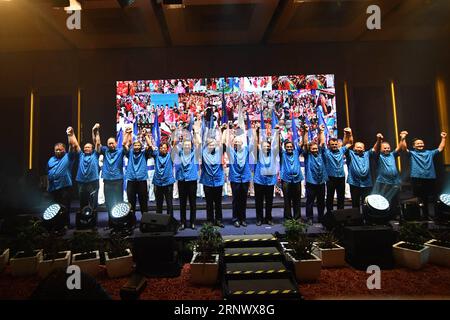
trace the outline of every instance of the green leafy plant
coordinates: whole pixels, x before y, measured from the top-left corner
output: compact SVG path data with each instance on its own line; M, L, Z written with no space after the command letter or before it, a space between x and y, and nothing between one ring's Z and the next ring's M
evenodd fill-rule
M214 226L210 223L206 223L200 228L198 239L190 243L188 247L191 251L199 253L198 259L202 262L205 263L213 260L212 254L220 253L223 247L223 240L218 228Z
M420 223L414 222L406 222L400 226L399 231L399 239L405 242L408 247L412 249L418 250L422 248L424 243L427 239L432 238L426 226Z
M59 234L55 232L48 232L44 234L43 235L41 241L41 247L43 251L44 260L53 260L59 258L60 258L60 252L66 250L67 246L66 242L65 242Z
M324 249L329 249L336 248L336 246L339 241L333 232L327 232L325 233L320 235L317 241L317 244L319 248Z
M432 233L433 238L437 241L433 244L450 248L450 231L444 230L446 231L439 231Z
M293 242L297 241L302 234L306 233L308 226L308 224L306 224L298 220L294 219L289 219L284 222L285 231L286 237L287 242L291 245Z
M293 250L293 254L296 259L300 260L304 260L311 259L311 254L313 246L313 240L310 238L305 234L301 234L299 238L295 241L291 243L290 244L290 245Z
M42 225L41 221L37 219L31 219L23 226L19 227L19 231L17 237L16 247L18 251L23 251L22 257L31 257L35 255L35 250L40 249L39 246L42 240L43 235L47 232Z
M127 249L131 249L131 243L124 237L119 234L112 234L110 238L108 243L108 247L107 249L109 258L114 258L128 255Z
M70 242L71 249L73 253L81 253L85 254L100 249L101 240L97 232L75 232Z

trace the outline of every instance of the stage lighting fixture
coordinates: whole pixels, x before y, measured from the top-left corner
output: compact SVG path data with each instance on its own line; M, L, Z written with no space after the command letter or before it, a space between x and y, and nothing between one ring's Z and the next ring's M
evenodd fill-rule
M55 203L47 207L43 214L43 226L49 230L60 230L64 228L65 224L65 212L66 208L63 206L59 204Z
M450 222L450 194L441 194L435 205L435 219L439 222Z
M77 217L76 222L77 229L91 229L96 228L97 222L97 214L95 210L90 206L89 205L84 207L81 211L77 213Z
M418 198L413 198L401 202L401 216L403 220L410 221L415 221L422 220L424 205Z
M132 214L130 214L131 210L131 205L126 202L121 202L115 205L114 205L110 213L110 217L111 221L110 221L112 232L131 233L133 227Z
M118 0L119 5L123 8L124 8L128 6L129 6L134 3L135 0Z
M378 194L374 194L366 197L364 201L363 208L363 213L365 221L371 224L384 224L388 223L391 218L390 208L389 201L384 197Z

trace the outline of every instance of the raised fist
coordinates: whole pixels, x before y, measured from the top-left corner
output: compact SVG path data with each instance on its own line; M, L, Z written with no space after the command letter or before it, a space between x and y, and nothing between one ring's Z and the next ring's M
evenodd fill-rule
M147 134L147 131L144 127L141 131L141 134L144 138Z
M408 132L406 131L402 131L401 133L400 131L400 136L401 138L405 138L408 134Z
M382 134L380 133L379 133L376 135L377 139L381 139L380 140L384 138Z
M442 138L446 138L447 134L446 132L441 132L441 136Z
M125 133L130 134L132 133L132 128L131 127L127 127L125 130Z
M351 128L350 127L346 127L345 129L344 127L344 133L349 134L353 133L352 132Z
M96 123L92 129L94 131L99 129L100 128L100 124L98 123Z
M304 127L305 131L309 131L309 126L308 125L304 125Z
M319 127L319 129L321 132L324 131L325 127L322 123Z
M66 131L67 135L73 135L74 133L74 132L73 128L69 126Z

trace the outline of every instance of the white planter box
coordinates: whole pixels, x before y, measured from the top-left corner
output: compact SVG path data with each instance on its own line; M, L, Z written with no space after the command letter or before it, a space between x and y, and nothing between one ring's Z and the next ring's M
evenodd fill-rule
M107 273L110 278L115 278L127 276L133 271L133 257L130 249L126 249L128 255L114 258L109 258L108 252L105 252L105 262Z
M429 262L434 264L443 266L450 267L450 248L436 245L433 243L437 241L433 239L425 243L426 246L430 248L430 253Z
M10 251L9 248L8 248L3 251L3 252L0 256L0 272L2 272L5 268L9 260L9 255Z
M219 254L213 254L215 262L213 263L208 263L194 262L199 253L194 253L193 257L190 264L191 270L190 269L191 277L191 281L193 284L204 285L213 285L217 282L218 278L219 264Z
M322 267L342 267L346 266L345 257L345 248L336 244L335 243L336 248L326 249L321 248L316 244L315 244L313 252L315 254L322 260Z
M284 255L286 259L286 261L292 261L291 258L291 256L286 253L289 253L293 251L294 250L287 248L288 244L288 242L280 242L280 244L281 250Z
M72 264L80 267L81 271L86 273L94 277L98 274L99 271L100 259L99 251L97 249L96 251L92 251L92 253L95 253L95 258L88 259L84 260L78 260L76 259L80 256L84 254L81 253L75 254L72 255Z
M408 268L417 270L422 268L429 260L430 248L426 246L420 250L415 250L399 247L399 245L404 244L404 241L401 241L393 245L393 253L394 259L397 264Z
M23 253L23 251L19 251L16 256L10 259L11 271L12 276L23 276L32 275L37 272L37 267L39 262L42 258L42 250L36 250L36 255L32 257L16 258L18 254Z
M52 260L41 260L38 264L37 270L38 274L41 278L45 278L46 277L52 272L57 269L62 268L66 269L70 265L71 251L63 251L59 253L63 253L66 255L62 258L60 258Z
M294 265L295 273L297 281L302 282L311 282L316 281L320 277L322 262L320 258L313 254L311 255L315 258L306 260L297 260L289 253L287 253Z

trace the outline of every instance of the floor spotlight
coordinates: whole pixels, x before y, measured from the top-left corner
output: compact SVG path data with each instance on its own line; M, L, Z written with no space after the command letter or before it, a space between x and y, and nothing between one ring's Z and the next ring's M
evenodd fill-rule
M134 222L132 218L131 209L131 205L126 202L121 202L115 205L114 205L110 213L110 225L112 229L112 232L131 233L133 229L133 224Z
M414 198L402 201L401 206L401 216L403 220L408 221L417 221L422 220L424 205L418 198Z
M97 213L90 205L84 207L81 211L77 213L76 224L77 229L92 229L96 228L97 222Z
M43 224L46 229L50 231L51 230L56 231L61 230L64 228L65 224L65 214L66 208L63 206L59 204L55 203L47 207L43 214Z
M435 219L440 222L450 222L450 194L441 194L435 205Z
M384 224L388 223L391 218L391 215L389 201L384 197L378 194L373 194L366 197L364 201L363 208L363 212L364 218L367 223L374 224Z

